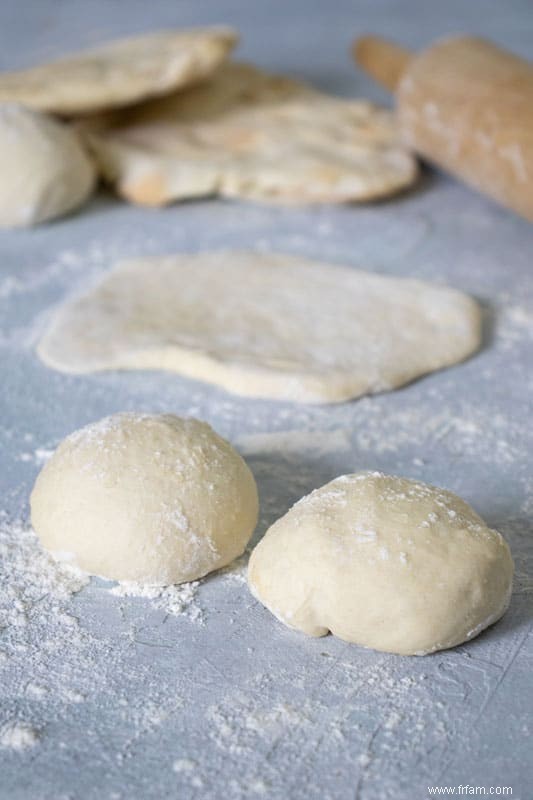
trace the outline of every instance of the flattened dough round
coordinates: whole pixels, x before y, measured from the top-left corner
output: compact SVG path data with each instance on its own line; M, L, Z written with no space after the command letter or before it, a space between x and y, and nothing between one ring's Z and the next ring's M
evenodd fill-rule
M74 374L106 369L166 369L211 382L240 395L308 402L340 402L364 394L396 388L422 374L461 361L480 345L480 315L477 303L458 291L408 279L387 277L292 256L238 252L219 252L143 259L122 264L90 292L60 309L38 346L39 356L51 367Z
M110 416L77 431L64 440L39 475L31 496L32 523L44 547L57 557L67 560L87 572L111 579L164 585L193 580L225 565L242 553L256 525L258 510L257 490L252 473L237 452L204 422L168 414L158 415L124 413Z
M123 106L193 84L209 75L221 63L237 41L237 34L227 27L185 30L170 30L109 42L99 47L73 54L52 62L24 70L0 73L0 101L16 102L35 109L70 115Z
M87 122L88 142L92 148L104 174L122 196L136 203L157 206L179 199L216 194L224 196L297 203L362 201L391 195L412 184L418 175L416 160L398 141L392 113L365 102L348 100L324 94L301 82L263 72L245 64L230 63L223 66L207 83L132 109L127 115L104 116Z
M87 199L95 184L96 172L76 133L63 124L45 115L15 104L0 104L0 226L9 227L28 226L58 217L77 207Z
M282 622L311 636L322 636L330 631L344 640L379 650L409 655L421 655L456 645L471 638L500 618L509 604L514 566L507 543L497 531L487 528L482 519L461 499L448 491L410 480L369 471L339 477L297 502L288 513L272 525L253 552L249 562L248 579L251 592Z

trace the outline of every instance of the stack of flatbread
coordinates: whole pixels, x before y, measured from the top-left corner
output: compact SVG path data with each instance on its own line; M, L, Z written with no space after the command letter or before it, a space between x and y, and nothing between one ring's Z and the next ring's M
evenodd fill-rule
M322 93L301 82L263 72L251 66L238 63L225 63L207 80L196 86L137 106L121 113L104 114L85 121L82 128L106 178L115 185L122 196L140 204L159 205L175 200L214 194L251 199L290 202L339 202L379 198L395 192L412 183L416 173L415 160L397 143L392 115L365 102L345 100Z
M157 206L184 199L212 195L292 203L362 201L389 196L412 184L417 175L416 161L398 142L391 112L362 101L342 99L319 92L305 83L261 71L250 65L226 61L237 40L237 34L226 27L185 31L168 31L110 43L98 48L27 70L0 74L0 103L18 103L32 110L66 117L91 154L101 175L126 199L139 204Z

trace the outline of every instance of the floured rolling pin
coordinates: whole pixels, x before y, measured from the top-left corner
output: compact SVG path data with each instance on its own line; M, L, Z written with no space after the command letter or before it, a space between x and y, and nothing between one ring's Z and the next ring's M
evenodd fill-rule
M378 82L396 94L399 127L404 142L421 155L502 204L533 221L533 64L501 49L486 40L468 37L457 37L440 41L418 55L378 37L364 37L354 42L353 51L357 63Z

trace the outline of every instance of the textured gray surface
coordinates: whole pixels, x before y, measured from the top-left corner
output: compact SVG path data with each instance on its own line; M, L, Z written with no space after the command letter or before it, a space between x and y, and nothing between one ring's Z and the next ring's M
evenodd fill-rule
M441 176L431 174L413 193L392 202L358 208L290 210L208 201L151 212L127 207L103 195L77 216L32 231L0 233L1 487L4 539L12 544L27 517L27 499L44 450L84 423L114 411L134 409L196 414L242 447L259 483L263 511L257 536L300 495L342 472L369 467L420 478L456 490L510 540L518 572L511 608L503 620L470 644L425 658L404 658L367 651L332 638L310 640L284 628L250 597L239 571L205 580L183 615L167 614L149 600L112 596L108 584L94 581L71 599L58 597L38 573L25 577L28 558L17 566L17 546L0 548L5 576L0 578L0 798L12 800L262 797L378 800L427 798L429 785L512 786L514 798L532 798L533 500L531 411L533 318L533 227ZM77 378L49 371L34 356L33 345L51 305L108 269L118 257L230 246L276 249L446 283L476 295L486 307L485 349L467 363L419 381L400 391L334 407L307 407L243 400L176 376L156 373L114 373ZM0 5L1 66L19 65L111 35L176 24L231 22L244 32L241 54L266 66L311 79L325 89L383 97L351 65L345 51L354 33L377 30L415 47L440 34L461 29L489 35L527 55L533 35L533 12L530 2L314 2L109 2L35 2ZM35 732L23 750L1 732L18 725Z

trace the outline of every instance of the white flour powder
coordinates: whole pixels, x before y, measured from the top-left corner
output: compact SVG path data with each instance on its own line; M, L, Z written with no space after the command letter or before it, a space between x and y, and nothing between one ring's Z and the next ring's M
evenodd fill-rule
M20 751L35 746L38 742L39 738L39 734L34 728L27 724L14 722L9 722L0 729L0 747Z

